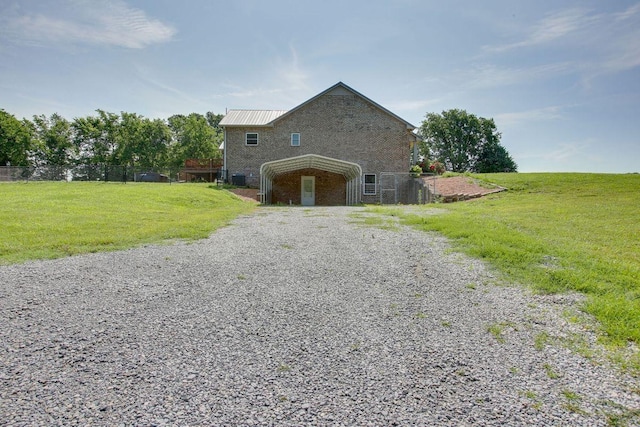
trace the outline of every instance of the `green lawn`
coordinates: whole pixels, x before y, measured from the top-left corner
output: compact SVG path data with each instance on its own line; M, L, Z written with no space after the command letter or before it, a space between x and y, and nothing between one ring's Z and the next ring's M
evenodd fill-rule
M504 274L506 279L529 285L541 292L561 292L572 290L584 293L588 297L583 308L600 322L602 331L608 342L623 345L630 341L640 345L640 175L568 174L487 174L474 177L508 188L508 191L469 202L435 205L448 212L441 215L412 215L403 217L406 222L422 229L436 231L453 239L458 248L471 255L488 261ZM391 214L402 215L399 209ZM433 209L434 205L429 205L424 210Z
M0 183L0 264L23 262L27 260L56 258L76 254L121 249L174 239L202 239L238 215L252 210L256 205L242 201L227 191L212 188L205 184L168 184L146 183L29 182L25 183Z

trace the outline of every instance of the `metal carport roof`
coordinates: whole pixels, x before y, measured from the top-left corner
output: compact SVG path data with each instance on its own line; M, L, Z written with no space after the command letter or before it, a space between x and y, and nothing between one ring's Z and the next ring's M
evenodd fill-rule
M262 164L260 170L260 191L261 203L266 204L271 203L271 195L273 183L273 179L279 175L303 169L317 169L341 175L345 177L346 183L346 204L351 205L359 203L359 196L360 178L362 174L362 169L358 164L341 160L313 154L308 154L299 156L267 162Z
M305 155L267 162L261 165L260 175L272 179L276 176L284 173L307 168L312 168L343 175L347 181L361 176L362 172L361 168L358 164L313 154Z

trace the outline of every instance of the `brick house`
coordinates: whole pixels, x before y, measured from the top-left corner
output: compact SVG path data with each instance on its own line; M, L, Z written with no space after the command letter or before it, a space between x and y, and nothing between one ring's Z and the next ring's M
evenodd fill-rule
M414 126L343 83L340 82L289 111L273 110L229 110L219 124L224 130L224 169L229 177L240 178L250 187L259 188L261 201L266 204L339 205L351 205L359 203L407 203L412 180L409 175L410 161L417 137L413 132Z

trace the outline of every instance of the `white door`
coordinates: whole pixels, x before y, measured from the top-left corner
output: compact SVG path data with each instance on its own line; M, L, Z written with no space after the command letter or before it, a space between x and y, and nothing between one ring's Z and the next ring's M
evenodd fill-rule
M315 205L315 176L301 176L301 204L304 206L311 206Z

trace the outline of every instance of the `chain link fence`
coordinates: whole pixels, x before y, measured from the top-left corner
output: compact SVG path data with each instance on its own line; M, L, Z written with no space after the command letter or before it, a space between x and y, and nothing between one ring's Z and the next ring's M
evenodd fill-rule
M172 182L178 179L178 169L162 168L155 169L112 165L97 165L57 166L28 167L12 166L0 166L0 181L94 181L117 182Z
M423 204L435 202L435 195L428 183L432 183L435 177L431 174L423 174L419 177L415 177L408 173L400 173L384 172L380 174L379 195L379 204Z

